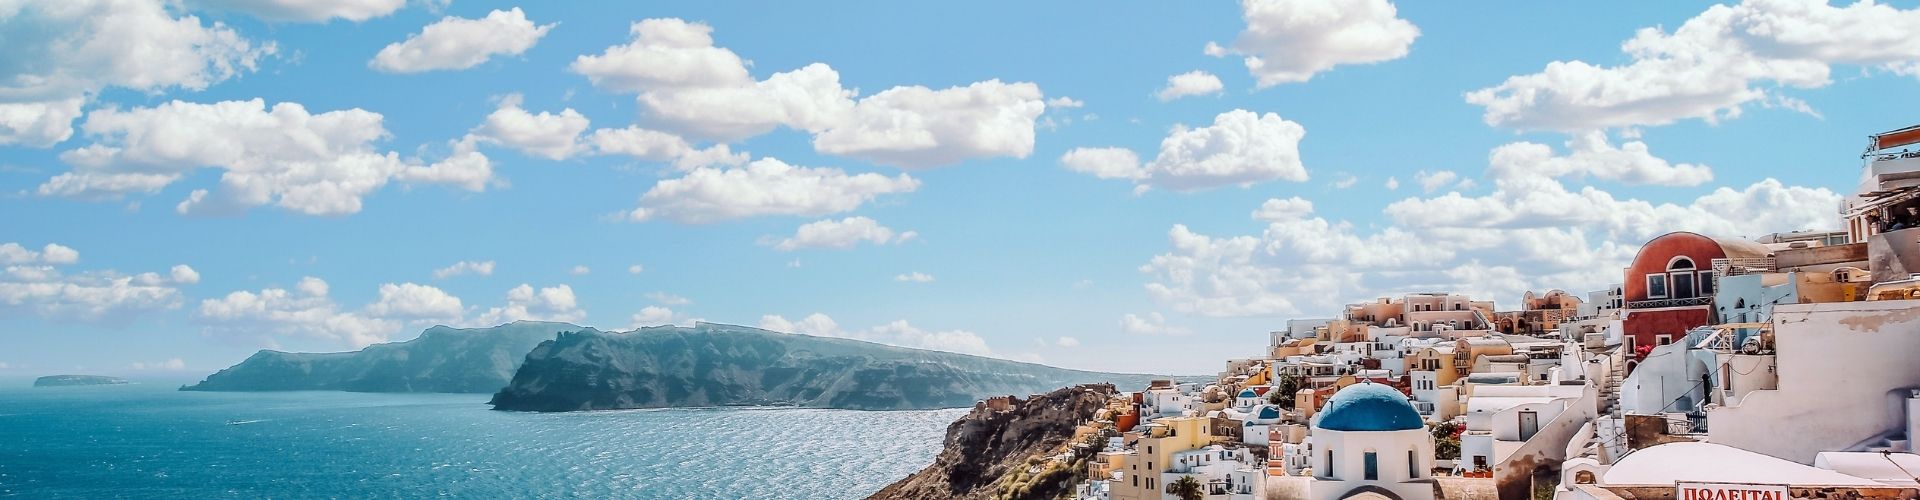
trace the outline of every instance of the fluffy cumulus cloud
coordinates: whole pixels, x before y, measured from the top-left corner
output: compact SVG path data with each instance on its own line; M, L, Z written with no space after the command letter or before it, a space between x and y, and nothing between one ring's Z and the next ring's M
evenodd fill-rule
M320 22L337 19L357 22L388 15L404 6L408 0L189 0L191 5L244 12L263 19L274 21Z
M463 151L432 165L403 159L397 153L379 151L374 144L387 136L381 114L355 108L314 114L298 103L278 103L269 108L261 99L204 104L173 101L152 108L104 109L91 112L81 128L97 142L60 154L72 170L55 176L36 188L40 195L88 199L117 198L128 194L157 191L199 168L215 168L222 172L217 190L196 189L175 208L182 213L229 213L271 203L295 212L313 215L351 214L361 210L363 198L392 181L447 184L467 190L481 191L492 174L489 160L477 152Z
M1208 236L1180 224L1169 231L1170 248L1139 268L1149 279L1145 289L1162 304L1180 312L1210 316L1333 315L1341 304L1409 291L1451 290L1510 304L1526 290L1556 288L1578 291L1598 289L1620 280L1619 273L1643 241L1674 230L1732 237L1754 237L1773 232L1836 227L1833 211L1841 196L1826 189L1789 186L1769 178L1742 188L1721 187L1679 204L1623 199L1589 185L1572 188L1563 183L1578 173L1605 178L1593 171L1553 165L1566 159L1551 155L1516 155L1502 147L1492 154L1486 177L1494 189L1482 196L1457 193L1403 199L1383 209L1390 223L1374 230L1318 216L1304 200L1270 200L1253 214L1267 226L1256 235Z
M1162 101L1169 101L1183 97L1199 95L1218 94L1224 89L1224 85L1218 77L1210 73L1198 70L1188 72L1168 77L1166 85L1155 93L1155 97Z
M844 330L832 318L820 313L814 313L797 320L792 320L776 315L764 315L759 324L760 328L780 332L855 339L905 347L934 350L993 357L1007 357L995 353L983 338L973 332L962 330L930 331L912 325L905 320L898 320L866 329L854 331Z
M586 311L579 306L572 288L564 284L536 289L528 284L522 284L508 291L506 306L491 308L478 316L468 324L490 326L521 320L567 322L577 323L586 319Z
M639 312L631 315L629 328L637 328L666 325L679 325L690 326L699 320L664 306L646 306Z
M602 89L635 93L649 121L671 132L721 141L739 140L784 127L813 134L816 151L909 168L933 167L984 157L1026 157L1033 149L1035 123L1047 106L1043 93L1032 83L991 80L938 90L920 86L898 86L864 97L840 84L838 72L826 64L816 63L757 79L748 71L749 62L728 49L715 46L710 26L677 19L648 19L632 24L630 42L578 57L570 68Z
M487 116L484 122L470 131L468 139L482 142L507 146L527 154L553 160L567 159L583 149L578 137L589 128L589 121L585 116L570 108L564 109L559 113L543 112L533 114L521 108L522 96L514 94L501 99L499 107Z
M421 32L410 36L404 41L391 44L382 49L368 64L376 70L395 73L414 73L437 70L456 70L474 67L497 55L519 55L534 46L554 25L537 25L528 19L520 8L516 7L508 11L494 10L482 19L468 19L449 16L423 28Z
M375 300L358 308L343 307L332 298L331 286L321 278L304 277L292 287L268 287L255 291L241 290L216 298L202 300L195 316L211 334L255 339L266 345L279 345L278 337L293 337L317 341L325 345L355 348L381 342L434 324L477 326L490 326L516 320L580 321L584 317L566 284L537 290L525 284L508 291L506 305L479 312L458 297L435 287L413 283L390 283L379 285Z
M0 243L0 318L31 315L50 320L115 325L124 325L142 313L178 308L183 300L179 286L198 283L200 277L197 271L184 264L174 266L165 273L149 272L127 275L108 269L76 271L69 269L79 261L79 252L63 245L49 243L35 250L14 242Z
M601 155L620 155L642 160L668 162L678 170L687 171L706 166L736 166L746 163L749 158L747 152L734 152L727 144L717 144L704 148L698 148L683 137L670 133L633 126L623 128L595 130L587 139L586 143Z
M1577 135L1567 142L1568 155L1555 155L1549 146L1526 142L1503 145L1492 153L1488 176L1497 179L1525 176L1568 177L1578 178L1587 177L1624 183L1675 186L1692 186L1707 183L1714 178L1711 169L1704 165L1682 163L1674 164L1651 154L1647 145L1639 141L1629 141L1617 147L1611 144L1604 132L1595 131Z
M1211 126L1193 128L1177 124L1162 142L1158 156L1143 165L1130 150L1118 148L1076 148L1063 155L1060 161L1066 168L1104 178L1134 180L1137 191L1155 187L1186 192L1229 186L1250 186L1257 183L1277 180L1304 182L1310 178L1299 154L1299 144L1306 132L1303 126L1272 113L1259 114L1246 110L1236 109L1217 115Z
M862 158L878 163L911 168L947 165L971 158L1000 157L1026 158L1032 151L1035 139L1034 121L1046 109L1040 89L1032 83L1003 83L997 79L937 91L918 86L895 87L861 99L846 119L818 133L814 140L815 149L823 153Z
M1122 316L1119 323L1121 331L1129 334L1142 335L1188 335L1193 332L1185 327L1172 325L1168 325L1164 315L1155 311L1144 316L1129 313Z
M791 238L765 240L781 251L791 251L801 249L849 249L863 242L881 245L904 243L917 237L917 231L897 232L868 217L856 216L838 220L828 219L801 225Z
M1242 11L1247 26L1229 48L1210 43L1205 52L1216 57L1234 53L1243 54L1245 65L1261 87L1305 81L1338 65L1379 63L1404 57L1421 31L1411 23L1399 18L1396 7L1388 0L1242 0Z
M732 168L705 167L694 169L682 177L660 181L640 198L640 206L627 214L634 221L664 219L687 223L704 223L766 215L818 216L850 211L882 195L912 192L920 186L919 181L905 174L890 177L873 173L849 174L837 168L792 166L773 158L762 158L742 167Z
M115 87L153 93L176 89L198 90L256 69L259 61L275 52L275 45L254 43L220 22L208 22L178 11L176 3L141 0L73 0L0 4L0 32L8 33L4 54L0 54L0 68L5 68L6 78L0 82L0 146L48 147L72 137L71 122L81 116L83 107L104 88Z
M1533 130L1585 131L1605 128L1664 124L1686 119L1713 121L1739 116L1745 104L1779 105L1809 111L1803 103L1780 95L1780 87L1815 88L1829 85L1834 65L1850 65L1908 74L1920 66L1920 9L1903 9L1867 1L1837 7L1823 0L1752 0L1733 5L1713 5L1669 33L1658 27L1641 29L1621 46L1631 61L1613 67L1576 60L1551 62L1539 73L1512 76L1500 84L1466 94L1468 102L1485 107L1484 120L1491 125Z
M469 274L484 276L490 276L495 268L495 261L490 260L486 261L461 261L447 267L438 269L433 272L435 278L442 279Z

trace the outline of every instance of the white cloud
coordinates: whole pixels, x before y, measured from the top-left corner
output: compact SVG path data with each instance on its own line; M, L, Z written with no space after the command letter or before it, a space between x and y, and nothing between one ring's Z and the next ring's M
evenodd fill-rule
M997 157L1026 158L1032 151L1035 138L1035 120L1045 109L1040 89L1032 83L1003 83L997 79L937 91L919 86L895 87L861 99L846 119L816 134L813 143L818 152L865 159L878 163L910 168L947 165L974 158Z
M701 223L768 215L818 216L850 211L881 195L911 192L919 188L920 182L904 173L892 178L872 173L849 175L837 168L792 166L773 158L763 158L738 168L698 168L679 178L662 180L641 197L640 206L628 214L633 221L668 219L686 223Z
M585 275L590 274L591 270L588 266L582 265L577 265L573 267L569 270L570 274L578 276L581 275Z
M1077 338L1071 337L1063 336L1056 339L1055 344L1056 346L1064 348L1072 348L1080 346L1080 342Z
M298 103L279 103L269 109L261 99L202 104L173 101L151 108L97 110L90 114L81 128L98 142L60 154L72 168L38 187L39 194L84 198L114 198L134 191L154 191L201 167L222 169L219 191L196 190L176 208L180 213L231 212L270 203L307 215L335 215L359 212L363 198L395 178L415 182L444 182L475 191L484 188L468 175L450 175L449 169L479 169L483 176L491 176L484 156L464 156L449 160L460 164L419 166L392 152L380 153L372 145L387 136L380 114L358 109L311 114Z
M160 362L133 362L128 367L133 370L154 370L177 371L186 369L186 364L182 358L171 358Z
M1066 96L1057 96L1059 97L1050 98L1045 101L1046 106L1050 108L1066 109L1079 108L1084 107L1085 102Z
M627 270L630 274L641 274L645 269L643 265L639 264L633 264L628 267Z
M1536 173L1555 169L1525 165L1497 165L1487 170L1495 189L1481 197L1452 192L1429 198L1406 198L1383 209L1392 223L1367 233L1351 223L1315 216L1305 203L1271 201L1254 215L1265 223L1265 230L1256 235L1221 237L1202 235L1181 224L1169 230L1170 250L1151 259L1139 269L1150 278L1145 288L1157 301L1180 312L1210 316L1264 316L1330 313L1342 304L1411 291L1449 290L1469 293L1477 299L1511 301L1526 289L1594 290L1616 281L1641 242L1674 230L1733 237L1751 237L1777 231L1831 228L1838 224L1831 211L1841 197L1829 190L1787 186L1770 178L1741 189L1719 188L1684 203L1659 203L1615 197L1590 185L1572 191L1557 178Z
M435 270L433 276L438 279L442 279L469 274L484 276L490 276L494 271L496 262L490 260L486 261L461 261L447 267Z
M1243 62L1262 88L1284 83L1305 82L1317 74L1344 64L1369 64L1403 58L1421 31L1412 24L1397 17L1397 8L1387 0L1241 0L1246 28L1231 45L1232 52L1246 55ZM1210 42L1205 51L1209 56L1224 56L1229 51Z
M856 100L857 92L840 86L838 71L819 62L757 80L747 70L748 63L728 49L714 46L711 27L678 19L648 19L632 24L630 43L609 47L601 55L580 55L570 67L602 89L634 93L648 120L670 131L708 139L737 140L762 134L781 126L813 134L816 152L854 157L907 168L933 167L975 158L1003 156L1025 158L1033 148L1035 122L1047 106L1037 85L990 80L939 90L918 86L896 86Z
M487 116L485 122L473 129L468 136L482 142L504 145L528 154L552 160L564 160L583 150L583 145L579 143L579 137L589 126L589 119L571 108L564 109L558 114L547 112L533 114L521 108L522 96L513 94L502 99L498 108Z
M862 242L878 245L897 244L912 240L918 235L915 231L896 232L872 219L864 216L856 216L838 220L829 219L804 224L797 229L795 235L772 243L775 249L782 251L791 251L801 249L850 249Z
M1216 115L1214 125L1198 128L1176 125L1162 142L1157 158L1141 167L1130 151L1117 148L1077 148L1062 156L1061 161L1069 169L1105 178L1132 178L1137 184L1137 191L1152 187L1188 192L1234 185L1245 187L1262 182L1277 180L1304 182L1310 178L1299 156L1299 143L1306 133L1304 127L1272 113L1262 114L1237 109Z
M1334 180L1328 184L1335 189L1347 189L1352 187L1358 183L1359 179L1358 177L1342 172Z
M312 276L301 279L294 291L274 287L264 288L258 292L236 291L220 298L202 300L198 313L201 319L209 324L210 331L221 331L244 335L262 335L266 334L299 335L320 338L351 347L357 347L385 341L402 327L401 322L368 316L362 313L341 311L328 295L329 287L324 281Z
M0 83L0 146L48 147L72 137L71 122L80 116L83 106L103 89L115 86L155 94L172 89L199 90L257 68L258 60L275 52L274 44L255 45L221 22L205 24L196 16L175 13L172 3L131 0L69 0L63 1L12 3L0 8L0 31L8 32L6 52L0 55L0 67L7 68L5 81Z
M219 9L241 11L260 18L272 21L321 22L336 18L357 22L388 15L404 6L407 0L190 0L191 4Z
M631 315L629 328L640 328L644 327L676 324L689 325L697 320L675 311L667 307L657 306L646 306L639 312Z
M537 26L527 18L521 8L515 7L509 11L493 10L483 19L468 19L449 16L423 28L419 34L410 35L405 41L387 45L367 64L377 70L394 73L414 73L436 70L456 70L474 67L497 55L518 55L533 47L555 24Z
M675 168L684 171L706 166L736 166L746 163L749 158L746 152L734 153L727 144L717 144L704 149L696 148L683 138L673 134L632 126L619 129L597 129L589 136L587 142L600 154L617 154L650 161L670 161Z
M535 289L526 283L509 290L507 297L507 306L489 309L468 324L490 326L520 320L548 321L578 323L585 319L586 311L580 308L571 287L565 284Z
M388 318L445 321L457 321L464 313L464 308L460 299L435 287L410 283L393 284L389 283L380 285L378 292L378 300L366 307L367 313L377 317Z
M1139 179L1145 177L1145 172L1136 153L1129 149L1113 147L1098 148L1080 147L1068 151L1059 160L1061 164L1070 170L1091 175L1103 179Z
M76 263L79 258L79 253L70 247L54 243L48 243L38 251L30 250L15 242L0 244L0 265L27 264L46 264L59 265Z
M1224 57L1230 53L1230 51L1216 42L1208 41L1203 48L1203 54L1212 57Z
M832 318L820 313L813 313L795 322L778 315L766 315L761 319L760 328L774 331L822 336L848 338L905 347L943 351L984 356L1001 357L991 350L984 339L972 332L963 330L929 331L914 326L905 320L898 320L861 331L844 331Z
M678 295L662 292L651 292L644 295L649 299L664 305L677 306L688 305L692 303L692 300L686 298Z
M932 275L917 271L908 273L896 275L894 280L898 282L926 283L936 281Z
M1521 142L1501 146L1492 153L1487 176L1495 179L1531 175L1551 177L1588 177L1625 183L1676 186L1693 186L1712 181L1713 175L1709 167L1695 164L1673 164L1650 153L1647 145L1639 141L1629 141L1616 148L1610 144L1605 133L1596 131L1577 135L1566 143L1570 153L1565 156L1554 156L1552 148L1537 143Z
M1313 212L1313 205L1311 201L1296 196L1284 199L1275 198L1267 200L1256 210L1252 213L1252 217L1257 220L1268 221L1280 221L1296 219Z
M1382 186L1388 190L1396 190L1400 187L1400 183L1397 177L1389 177Z
M1167 325L1164 316L1157 312L1153 312L1143 317L1130 313L1124 314L1119 323L1122 331L1129 334L1142 335L1166 335L1179 336L1188 335L1193 332L1185 327Z
M1442 170L1431 172L1423 170L1416 173L1415 178L1416 182L1421 185L1423 191L1430 193L1456 183L1462 180L1460 176L1455 172L1448 170Z
M1199 95L1218 94L1225 88L1219 77L1201 70L1196 70L1188 72L1168 77L1166 86L1155 93L1156 98L1162 101L1169 101L1183 97Z
M1766 82L1785 87L1818 88L1831 84L1832 65L1844 64L1897 71L1920 62L1920 9L1906 10L1866 1L1838 7L1819 0L1753 0L1734 5L1713 5L1669 34L1659 27L1641 29L1620 46L1632 61L1619 66L1600 66L1577 60L1551 62L1539 73L1513 76L1498 85L1467 93L1467 102L1485 107L1484 120L1490 125L1532 130L1584 131L1618 127L1660 125L1686 119L1700 119L1711 122L1738 116L1746 103L1765 103L1780 91L1765 87Z
M330 297L330 284L316 277L304 277L293 288L269 287L256 291L234 291L223 297L202 300L196 318L206 325L208 333L254 338L273 346L275 336L295 336L317 339L352 349L390 340L394 336L435 324L462 326L491 326L516 320L581 321L586 313L578 307L570 287L563 285L538 289L524 284L508 291L506 304L471 316L476 308L466 306L460 298L435 287L413 283L380 284L376 300L357 309L343 308Z
M189 266L183 264L172 266L169 272L169 277L174 283L183 284L194 284L200 282L200 276L198 272Z

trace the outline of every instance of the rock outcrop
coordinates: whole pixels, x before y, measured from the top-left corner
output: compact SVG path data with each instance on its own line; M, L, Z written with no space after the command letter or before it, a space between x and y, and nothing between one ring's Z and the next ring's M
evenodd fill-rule
M181 390L214 391L265 391L332 390L360 392L407 392L490 393L504 387L531 349L561 332L594 330L564 323L521 321L489 328L461 329L439 326L428 329L411 341L371 345L357 352L323 353L296 353L262 350L241 363L211 375L206 380Z
M1042 392L1067 385L1098 382L1141 384L1152 376L1088 372L968 355L897 347L847 339L781 333L746 327L701 323L693 327L662 326L621 333L590 331L563 334L534 348L506 388L499 391L490 402L500 411L564 411L694 406L771 405L885 410L967 407L988 396Z
M1113 385L1097 384L1063 388L1024 400L1016 399L996 401L1002 405L981 404L948 427L943 449L930 466L876 492L870 499L1012 498L1017 499L1052 499L1066 494L1085 471L1085 459L1098 449L1073 447L1076 429L1097 415L1117 393Z

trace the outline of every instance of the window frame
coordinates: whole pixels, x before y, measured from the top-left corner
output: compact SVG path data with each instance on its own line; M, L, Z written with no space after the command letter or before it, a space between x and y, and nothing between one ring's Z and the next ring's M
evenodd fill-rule
M1649 273L1644 276L1646 283L1647 299L1663 299L1669 297L1669 284L1667 279L1667 275L1664 273ZM1655 285L1657 279L1658 286ZM1657 289L1659 293L1655 293Z

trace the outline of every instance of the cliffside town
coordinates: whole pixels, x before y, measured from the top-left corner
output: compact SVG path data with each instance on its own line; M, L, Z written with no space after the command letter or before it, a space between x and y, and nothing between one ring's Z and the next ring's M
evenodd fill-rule
M1263 357L1230 360L1215 379L1196 383L1157 382L1114 395L1056 447L1029 456L1027 472L1083 466L1068 495L1085 499L1493 499L1920 498L1920 460L1911 442L1920 432L1920 364L1908 357L1920 351L1920 153L1892 150L1920 142L1920 126L1872 136L1859 189L1841 207L1839 231L1796 231L1747 239L1676 231L1645 241L1613 286L1581 294L1552 290L1518 296L1518 310L1498 311L1492 301L1448 292L1410 293L1349 305L1324 319L1293 319L1271 334ZM993 492L951 490L942 494L1005 498ZM974 412L991 414L1009 400L990 400Z

